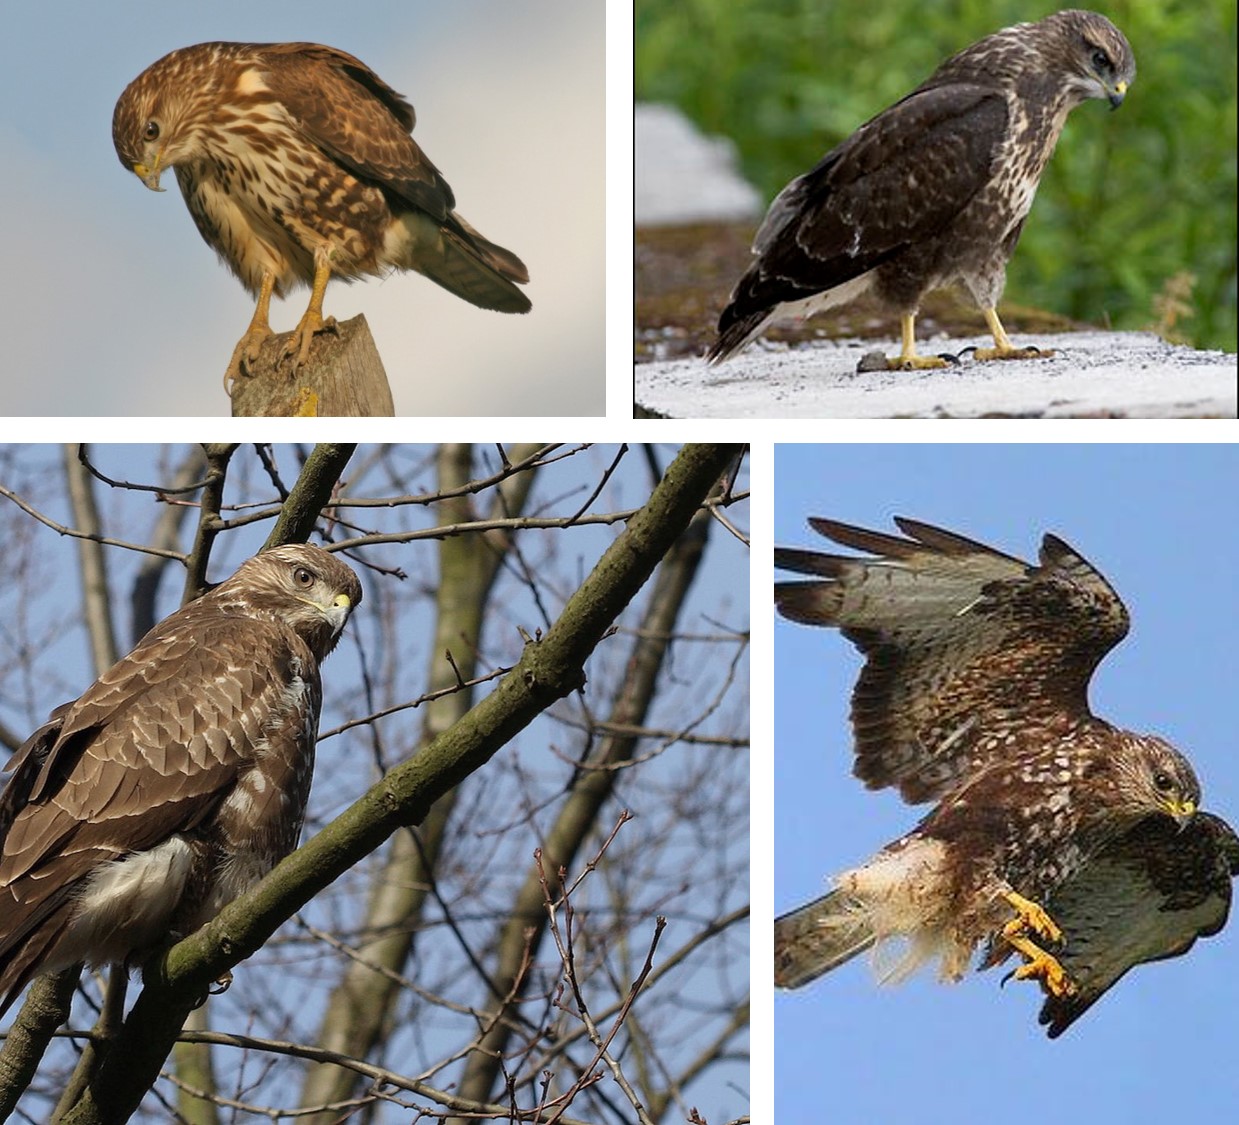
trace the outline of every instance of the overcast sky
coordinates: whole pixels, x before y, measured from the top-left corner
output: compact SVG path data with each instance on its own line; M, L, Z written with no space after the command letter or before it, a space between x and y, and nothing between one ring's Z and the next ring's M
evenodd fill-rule
M474 308L415 273L329 287L324 311L340 320L365 312L392 386L398 415L585 416L603 413L603 4L548 0L507 4L481 0L394 0L343 5L323 0L255 4L232 0L193 6L140 0L123 4L51 3L6 6L0 48L0 241L4 246L5 296L0 306L6 370L0 384L0 415L228 416L222 373L253 312L253 300L199 237L171 175L164 194L151 193L119 164L111 140L111 115L118 95L142 70L174 48L212 39L320 41L353 52L412 103L418 116L414 136L454 189L460 214L488 238L516 252L530 269L532 314L511 317ZM305 310L308 288L271 308L275 331L290 330Z
M1234 633L1239 611L1239 544L1232 499L1239 486L1239 453L1234 446L785 445L776 447L774 541L779 545L831 548L804 525L807 515L821 515L888 531L896 513L936 523L1031 560L1044 530L1062 535L1109 578L1132 612L1132 632L1098 672L1091 698L1097 713L1131 729L1162 733L1188 754L1203 782L1204 806L1239 824L1239 765L1236 761ZM1036 1024L1037 990L1017 983L999 989L1000 971L969 975L959 986L940 986L928 972L897 988L880 988L862 957L804 990L775 997L775 1119L782 1125L944 1124L995 1121L1008 1125L1230 1120L1239 1101L1235 1013L1239 1008L1239 925L1232 925L1182 958L1133 970L1062 1038L1050 1043ZM846 706L860 660L836 633L775 620L775 910L782 913L823 892L827 876L862 860L913 826L921 814L887 791L869 794L852 776Z

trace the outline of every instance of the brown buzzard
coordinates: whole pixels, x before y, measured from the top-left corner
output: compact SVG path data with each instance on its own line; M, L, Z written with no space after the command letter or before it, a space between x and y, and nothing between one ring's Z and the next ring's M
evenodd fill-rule
M902 938L907 951L889 973L897 980L930 958L940 958L942 979L959 980L977 946L985 942L982 969L1018 952L1025 960L1013 975L1040 981L1048 997L1040 1019L1056 1037L1134 964L1184 953L1197 938L1218 932L1228 916L1232 875L1239 872L1239 840L1223 820L1197 811L1201 789L1189 762L1162 738L1120 730L1092 714L1086 694L1093 670L1129 629L1126 608L1102 575L1063 541L1046 534L1035 567L942 529L897 518L903 538L812 518L816 532L873 558L844 557L796 549L775 549L775 566L817 579L775 584L776 606L791 621L839 628L867 657L851 700L857 775L870 788L896 786L907 801L937 803L915 829L835 880L834 891L775 921L776 985L797 988L885 939Z
M155 191L165 169L171 167L200 233L258 301L253 320L234 353L226 379L249 372L269 329L269 299L303 283L311 285L311 299L287 349L302 365L314 334L333 325L321 313L329 276L350 280L392 269L414 269L463 299L482 308L511 313L526 313L532 305L515 283L528 283L527 269L515 254L485 239L456 212L452 189L409 134L415 122L413 107L356 57L335 48L309 43L261 44L209 42L173 51L145 70L123 92L114 110L113 139L121 163Z
M928 291L961 280L984 315L996 346L975 351L977 359L1020 358L1051 354L1012 346L995 311L1005 283L1005 272L1041 178L1069 112L1087 98L1105 98L1117 108L1135 76L1135 61L1126 38L1108 19L1094 12L1067 10L994 33L947 60L916 90L865 124L775 198L752 246L756 260L738 283L721 317L708 360L721 363L751 340L774 318L811 313L847 302L867 292L902 319L901 355L885 361L888 369L945 367L945 358L917 356L913 321Z
M296 845L310 785L321 698L319 668L363 594L353 570L318 547L295 545L273 548L245 562L233 576L160 623L74 702L62 706L24 743L8 766L13 775L0 798L0 1013L7 1009L34 976L84 961L97 964L137 962L173 935L187 935L256 882Z

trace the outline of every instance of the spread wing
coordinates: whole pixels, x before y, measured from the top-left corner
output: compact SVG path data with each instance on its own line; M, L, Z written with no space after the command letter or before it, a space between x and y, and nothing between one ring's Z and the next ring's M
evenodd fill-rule
M1058 537L1046 534L1035 566L950 532L908 519L895 519L906 539L823 519L810 519L810 525L829 540L871 554L871 559L776 547L775 567L812 576L818 580L775 583L775 602L780 613L795 622L840 628L867 658L853 693L851 711L856 753L854 772L872 789L895 785L910 803L936 799L999 755L1010 758L1013 746L1031 731L1060 730L1090 716L1086 690L1095 667L1128 630L1128 615L1120 599L1101 574Z
M1060 1035L1132 967L1141 963L1176 957L1186 953L1198 938L1217 934L1227 921L1232 893L1231 878L1239 873L1239 839L1225 820L1200 812L1181 831L1169 817L1149 817L1089 862L1074 878L1057 890L1044 905L1065 931L1065 946L1055 955L1079 990L1070 997L1047 998L1038 1019L1052 1039Z

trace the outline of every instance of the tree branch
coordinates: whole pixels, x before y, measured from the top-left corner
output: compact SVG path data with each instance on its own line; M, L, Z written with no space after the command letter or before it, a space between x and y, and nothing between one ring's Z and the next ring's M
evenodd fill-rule
M147 967L147 982L85 1095L65 1116L65 1125L103 1125L127 1120L153 1084L189 1010L205 995L210 983L262 945L282 922L349 867L380 846L399 826L420 823L435 800L479 767L547 707L584 683L584 663L625 606L647 580L741 448L733 445L690 445L683 448L642 509L635 514L564 607L560 617L541 640L527 644L519 662L491 694L411 760L398 767L307 844L287 858L253 890L223 910L217 918Z

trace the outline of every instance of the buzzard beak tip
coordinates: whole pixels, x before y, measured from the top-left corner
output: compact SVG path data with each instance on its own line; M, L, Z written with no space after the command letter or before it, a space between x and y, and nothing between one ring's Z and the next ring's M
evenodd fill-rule
M134 173L150 190L160 192L166 190L160 186L161 171L157 165L153 168L140 163L133 166Z
M1189 824L1196 812L1196 805L1192 800L1172 803L1169 810L1180 832Z
M1129 85L1124 81L1120 81L1114 87L1108 98L1112 111L1118 108L1123 102Z

